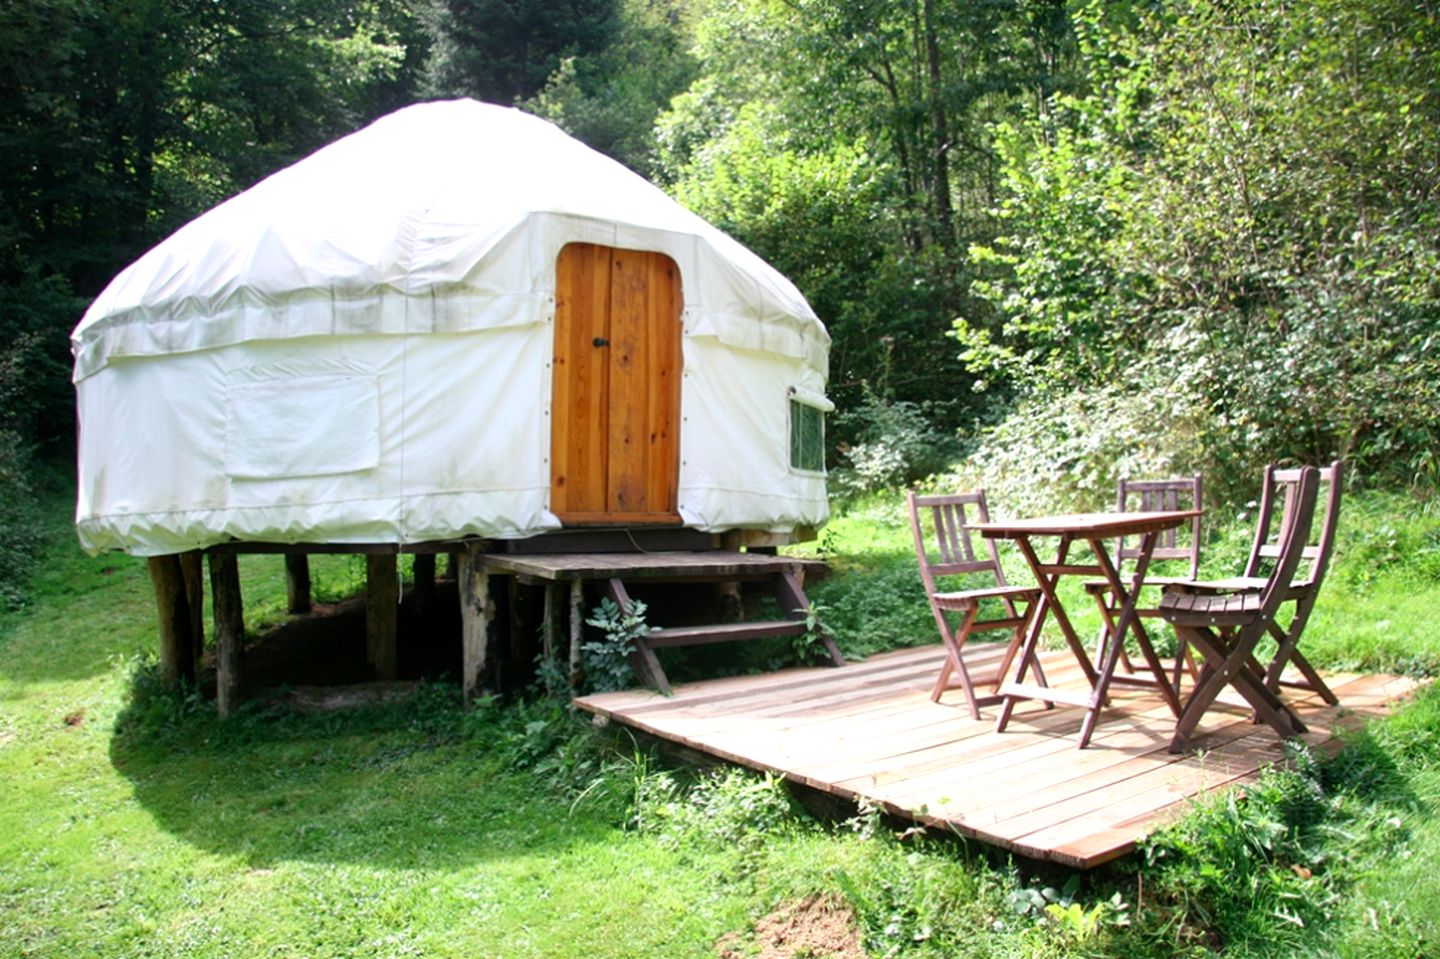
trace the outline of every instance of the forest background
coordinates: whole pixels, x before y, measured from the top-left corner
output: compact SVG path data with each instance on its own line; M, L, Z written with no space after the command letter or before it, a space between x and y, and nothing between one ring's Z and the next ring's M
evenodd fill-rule
M959 462L982 482L1007 487L1012 508L1108 500L1116 473L1203 473L1218 498L1243 499L1263 462L1346 459L1358 484L1414 491L1427 501L1440 487L1440 5L1430 0L567 0L10 0L0 11L0 581L16 603L36 519L34 485L70 470L75 430L67 337L88 302L120 268L192 217L331 140L411 101L464 95L534 111L642 173L794 278L832 333L831 489L841 494L910 483Z

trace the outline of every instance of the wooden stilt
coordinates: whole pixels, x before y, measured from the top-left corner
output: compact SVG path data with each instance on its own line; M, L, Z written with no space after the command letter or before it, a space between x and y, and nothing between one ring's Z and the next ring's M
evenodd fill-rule
M524 645L527 622L526 600L528 591L521 585L517 576L505 577L508 619L507 640L500 686L502 692L508 692L518 686L525 667Z
M229 716L238 707L243 687L243 650L244 632L243 609L237 558L234 554L213 552L208 554L210 572L215 633L216 657L217 709L222 718Z
M462 693L467 707L481 691L480 685L486 664L490 629L497 612L490 594L489 574L483 564L477 561L477 553L469 550L459 555L457 582L462 619Z
M549 581L544 583L545 596L542 629L542 653L547 660L554 660L557 645L559 625L564 616L563 607L564 598L557 582Z
M193 682L195 678L192 623L185 581L179 556L174 554L149 557L148 565L155 593L159 623L159 656L162 674L166 681L173 683L183 680Z
M179 555L180 568L183 576L190 621L192 675L198 676L202 662L204 647L204 605L205 587L202 555L199 550L193 550Z
M308 555L301 553L285 554L284 560L285 565L288 606L288 613L296 615L308 614L312 608L312 591L308 559Z
M412 597L417 615L423 616L433 602L436 577L436 556L432 553L415 554L413 566L414 587Z
M583 581L576 579L570 583L569 624L570 628L569 645L569 680L572 691L578 691L583 675L582 650L581 650L584 620L583 595Z
M397 580L397 556L393 553L367 555L366 627L367 657L379 680L394 680L397 674L398 589Z

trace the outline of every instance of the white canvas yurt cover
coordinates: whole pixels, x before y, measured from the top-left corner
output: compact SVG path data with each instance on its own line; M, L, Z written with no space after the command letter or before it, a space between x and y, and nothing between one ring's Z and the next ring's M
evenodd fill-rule
M552 507L552 422L569 410L555 410L557 259L569 244L648 252L679 273L677 522L699 530L757 529L777 532L822 523L827 515L824 476L816 462L797 462L792 440L797 407L823 410L829 336L794 286L756 256L636 175L537 118L512 109L457 100L409 107L336 142L194 220L122 272L95 301L72 336L80 428L77 527L84 547L154 556L236 540L283 543L417 543L467 536L519 538L562 527Z

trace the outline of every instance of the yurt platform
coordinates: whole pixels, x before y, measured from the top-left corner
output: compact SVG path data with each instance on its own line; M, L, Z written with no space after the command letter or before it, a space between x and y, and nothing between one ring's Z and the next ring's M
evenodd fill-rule
M840 667L814 667L676 685L669 697L648 690L598 694L576 700L590 713L731 763L769 772L850 801L868 800L892 814L1034 858L1083 869L1126 855L1150 832L1179 815L1195 797L1215 788L1253 780L1265 766L1285 761L1282 744L1270 728L1252 723L1238 696L1225 700L1204 719L1190 754L1167 752L1175 719L1158 697L1141 690L1116 689L1088 748L1076 748L1082 713L1078 708L1022 704L1004 733L995 733L993 707L973 721L958 689L932 704L928 693L945 655L936 645L894 651ZM1384 714L1416 688L1414 680L1388 675L1326 674L1342 705L1328 708L1316 695L1286 695L1310 730L1304 741L1323 750L1338 748L1336 732ZM1073 658L1060 652L1042 654L1046 674L1056 686L1080 681ZM978 676L994 670L1000 647L977 643L965 657Z

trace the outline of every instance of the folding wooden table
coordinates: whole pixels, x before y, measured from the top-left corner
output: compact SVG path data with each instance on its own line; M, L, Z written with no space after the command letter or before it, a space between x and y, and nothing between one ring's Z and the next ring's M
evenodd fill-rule
M1177 691L1171 684L1136 611L1137 598L1160 533L1193 519L1200 510L1179 510L1123 513L1085 513L982 523L972 527L987 538L1014 540L1034 574L1043 596L1031 622L1019 657L1015 678L1002 684L997 693L1004 698L996 729L1003 732L1017 702L1027 699L1078 706L1085 710L1078 743L1081 749L1088 744L1112 682L1156 688L1177 718L1182 713ZM1078 637L1055 591L1062 575L1103 576L1122 605L1113 629L1104 642L1098 670ZM1027 682L1046 617L1052 612L1090 687L1084 691L1051 687L1039 675L1036 682ZM1106 547L1107 542L1122 536L1140 536L1140 549L1128 588L1122 580ZM1127 631L1133 636L1151 676L1115 674ZM1068 562L1070 547L1077 539L1088 543L1095 560L1093 564ZM1054 561L1042 562L1032 541L1036 538L1059 538Z

